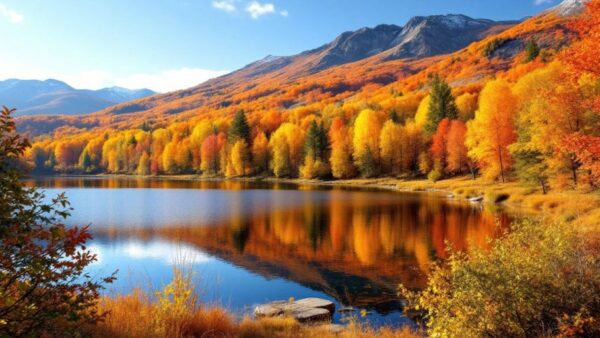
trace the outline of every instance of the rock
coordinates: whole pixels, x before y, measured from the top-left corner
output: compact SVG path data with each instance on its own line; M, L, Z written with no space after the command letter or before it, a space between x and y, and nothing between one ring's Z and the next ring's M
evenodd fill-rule
M330 321L332 317L332 313L326 309L321 308L317 308L300 307L296 311L291 314L298 322L302 323L313 322Z
M335 310L335 304L332 302L324 299L316 298L306 298L296 301L278 301L266 304L256 306L254 313L257 318L282 316L286 315L291 316L301 323L310 323L326 321L331 321L333 313Z
M264 305L259 305L255 307L254 312L255 316L260 318L261 317L273 317L278 316L283 314L284 312L281 308L271 304L262 304Z
M314 298L307 298L301 299L295 302L296 304L312 308L320 308L325 309L333 313L335 310L335 305L333 302L323 299L319 298L316 298L312 297Z
M454 199L455 196L452 194L448 194L447 197L449 199Z

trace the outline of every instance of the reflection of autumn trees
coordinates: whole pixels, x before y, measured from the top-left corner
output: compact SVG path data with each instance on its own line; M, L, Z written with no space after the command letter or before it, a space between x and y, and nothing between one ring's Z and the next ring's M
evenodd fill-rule
M438 257L445 258L446 240L456 249L465 250L471 245L486 246L486 239L497 234L497 216L466 205L452 205L438 198L421 195L402 195L385 193L351 192L333 189L327 198L321 201L308 191L304 194L302 203L291 206L283 201L275 199L270 207L258 212L244 210L251 207L242 203L241 194L233 193L228 219L220 224L202 227L167 228L155 230L137 230L146 233L184 241L197 246L208 252L263 275L283 277L324 291L341 300L365 305L378 303L395 296L395 287L399 281L414 288L424 286L426 269ZM500 224L507 225L507 218L502 216Z

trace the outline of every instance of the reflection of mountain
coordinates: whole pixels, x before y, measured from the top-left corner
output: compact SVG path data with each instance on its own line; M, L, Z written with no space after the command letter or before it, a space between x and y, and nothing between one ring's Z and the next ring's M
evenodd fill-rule
M469 243L484 247L487 238L497 233L496 220L493 214L479 212L469 206L448 204L440 199L419 195L390 198L373 198L373 194L349 193L332 189L330 198L325 201L308 200L301 207L284 209L274 206L266 213L258 213L243 217L242 205L233 201L228 222L208 227L191 227L137 230L127 233L113 233L114 236L129 235L146 238L155 236L165 239L180 241L199 247L203 251L268 278L284 278L323 292L348 305L371 308L383 314L400 307L395 288L400 281L412 289L422 287L426 281L424 273L436 257L444 257L445 239L459 249L466 249ZM508 222L503 216L502 223Z

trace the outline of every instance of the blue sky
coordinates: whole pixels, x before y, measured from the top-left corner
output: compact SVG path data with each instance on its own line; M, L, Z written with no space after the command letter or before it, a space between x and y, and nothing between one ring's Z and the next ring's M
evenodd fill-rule
M474 17L500 20L521 18L532 15L557 4L560 0L154 0L51 0L0 0L0 30L2 38L2 50L0 54L0 78L61 79L78 88L97 88L114 85L130 87L147 87L159 91L165 91L188 87L224 72L234 70L267 55L288 55L319 46L331 40L344 31L385 23L404 24L411 16L437 14L460 13Z

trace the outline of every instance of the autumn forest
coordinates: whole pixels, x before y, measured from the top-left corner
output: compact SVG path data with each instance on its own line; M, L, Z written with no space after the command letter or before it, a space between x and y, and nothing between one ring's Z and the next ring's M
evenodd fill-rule
M202 108L200 117L167 119L160 123L151 118L143 122L139 128L122 128L98 127L87 131L66 126L59 127L52 137L39 136L26 156L29 165L39 172L102 173L145 175L196 174L231 177L269 175L278 177L316 179L391 176L415 177L423 175L433 180L460 175L480 176L503 182L513 177L544 189L571 189L579 185L596 186L600 177L598 139L600 135L598 62L594 46L599 32L597 4L593 4L586 19L564 22L550 14L529 20L507 31L440 60L434 58L422 71L396 82L366 84L354 92L347 87L359 87L359 79L335 80L325 78L309 79L313 84L289 84L276 94L267 95L254 87L239 104L204 113ZM493 51L513 38L527 39L525 49L514 57L514 61L495 60ZM457 63L461 73L477 73L482 63L495 73L478 75L478 79L462 86L457 79ZM288 97L301 97L307 104L296 104L287 109L275 109L275 105ZM571 44L566 48L562 47L566 36L555 36L555 26L566 26Z
M154 76L140 73L110 81L148 84L150 89L101 88L77 89L57 80L0 80L0 99L23 103L3 106L0 118L0 336L91 337L591 337L600 336L600 0L530 1L506 6L538 13L515 21L497 21L456 14L411 17L404 25L386 24L344 32L325 45L290 56L269 56L232 72L184 68ZM233 19L257 29L294 19L285 1L218 0L201 4L209 24L231 33ZM196 18L184 23L194 4L186 3L164 8L156 4L126 10L179 13L161 29L196 27L208 23ZM0 3L0 18L21 25L25 17ZM176 41L165 41L155 60L174 51ZM110 79L108 73L88 72L86 81ZM184 76L207 77L190 88ZM126 37L119 32L114 34L115 49ZM175 89L155 90L173 85L173 75L181 82ZM155 48L155 33L143 32ZM72 55L87 50L80 41ZM99 10L85 19L103 18Z

